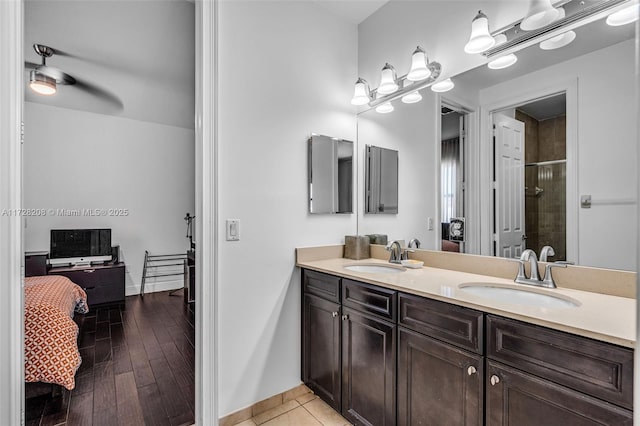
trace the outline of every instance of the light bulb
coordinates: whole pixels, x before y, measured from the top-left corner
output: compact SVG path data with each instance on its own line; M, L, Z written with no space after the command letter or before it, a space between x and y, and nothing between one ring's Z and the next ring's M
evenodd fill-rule
M542 41L539 45L541 49L546 50L551 50L560 48L565 46L571 43L576 37L576 33L570 30L564 33L546 40Z
M423 80L427 78L431 75L431 70L427 67L428 61L425 52L422 48L418 46L412 55L412 61L411 68L407 76L407 80L412 81L419 81Z
M495 44L495 39L490 35L488 25L488 17L480 11L478 13L472 22L472 29L470 37L464 48L465 52L470 54L481 53L494 46Z
M619 26L631 23L637 21L639 17L640 11L640 4L635 4L611 14L606 18L606 23L611 26Z
M360 78L355 82L354 95L351 100L351 104L359 106L364 105L370 102L370 93L368 85L366 80Z
M529 10L525 18L521 21L520 26L521 30L529 31L541 28L555 21L558 17L560 12L551 5L551 0L531 0L530 3Z
M381 75L381 80L380 85L377 90L378 94L385 95L393 93L398 90L398 85L396 82L396 72L393 66L387 63L386 63L382 70Z
M418 91L416 91L405 95L401 98L401 102L409 104L416 103L422 100L422 97Z
M376 112L385 114L388 113L392 112L394 109L393 105L389 102L386 102L375 108Z
M503 69L508 67L516 63L518 58L515 54L508 54L493 60L488 63L488 67L495 70L499 69Z
M30 74L30 78L29 87L36 93L42 95L49 96L54 95L57 91L56 80L41 73L36 70L32 70Z
M450 78L449 78L431 86L431 90L438 93L445 92L449 91L455 87L455 85Z

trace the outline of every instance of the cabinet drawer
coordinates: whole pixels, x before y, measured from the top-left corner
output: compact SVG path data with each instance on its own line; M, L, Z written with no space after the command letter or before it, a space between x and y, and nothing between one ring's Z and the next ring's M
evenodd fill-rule
M631 409L633 394L633 354L632 350L574 335L512 320L488 315L487 320L488 338L487 356L508 365L623 407Z
M421 297L400 293L399 298L399 324L418 332L469 350L479 354L483 354L483 312Z
M368 312L393 321L396 321L396 308L397 292L395 291L372 285L358 282L346 279L343 279L342 297L343 305L362 312Z
M313 294L322 298L336 302L339 302L340 298L340 293L339 289L340 285L340 278L335 276L330 275L314 271L307 270L303 270L303 277L304 293Z
M108 286L91 286L83 287L87 295L87 302L90 309L96 305L107 303L125 302L124 286L106 285Z
M25 253L25 277L36 276L42 276L47 275L47 254L31 254Z

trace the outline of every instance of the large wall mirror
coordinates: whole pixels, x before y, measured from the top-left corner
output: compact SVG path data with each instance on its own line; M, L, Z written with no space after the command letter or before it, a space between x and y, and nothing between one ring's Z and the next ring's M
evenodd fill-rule
M354 150L352 141L345 140L322 135L312 134L308 141L308 152L309 174L308 178L309 192L309 213L319 214L353 213L353 199L354 173L353 162Z
M412 203L411 212L394 223L373 223L359 217L359 232L387 232L391 239L419 238L427 249L442 249L445 236L440 225L445 221L445 205L454 193L459 199L449 206L450 216L464 216L467 238L463 252L516 258L524 248L532 248L539 254L544 244L553 246L556 254L548 261L565 260L581 265L626 270L636 270L635 237L637 224L636 183L637 115L635 63L636 57L634 24L612 28L601 19L575 29L576 37L573 43L555 50L543 50L536 44L517 52L518 62L509 68L494 71L483 65L451 78L457 86L450 92L437 95L428 89L421 91L424 101L408 106L394 100L395 111L385 115L369 110L358 115L358 140L361 145L370 144L381 134L398 148L401 157L400 182L418 183L407 193L400 186L399 203L402 213L405 203ZM447 137L441 120L450 102L462 108L451 115L453 124L465 137L446 154L443 142L460 136ZM459 191L446 194L442 187L445 158L455 152L460 179L451 180ZM521 138L521 157L511 155L506 144L493 146L495 124L497 141ZM581 203L581 199L589 196L593 203Z

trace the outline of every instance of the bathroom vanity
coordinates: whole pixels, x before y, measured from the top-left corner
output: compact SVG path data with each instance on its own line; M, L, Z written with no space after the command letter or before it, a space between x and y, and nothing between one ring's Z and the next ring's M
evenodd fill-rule
M632 425L633 347L633 324L614 323L635 320L635 303L633 299L558 288L559 292L578 301L579 306L557 308L519 305L467 295L459 286L466 282L490 281L499 284L505 279L427 267L395 273L352 272L344 266L375 262L387 264L381 260L354 261L342 258L298 261L302 271L302 380L319 396L354 424L373 425L452 424L467 425L570 425L591 424Z

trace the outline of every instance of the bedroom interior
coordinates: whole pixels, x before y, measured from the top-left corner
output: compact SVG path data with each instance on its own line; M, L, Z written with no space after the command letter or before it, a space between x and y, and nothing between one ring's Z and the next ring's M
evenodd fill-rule
M102 2L30 1L25 3L25 66L27 70L25 96L24 201L35 213L27 218L24 232L26 313L25 324L26 425L94 424L104 417L131 424L143 422L143 418L157 418L159 423L191 424L194 418L195 348L193 281L189 287L187 271L193 272L193 220L186 212L194 212L194 90L195 45L194 4L187 2ZM47 85L49 76L59 79L49 93L35 92L34 84ZM154 255L183 253L154 263L147 262L147 251ZM56 323L41 312L45 302L58 312ZM79 338L57 338L57 326ZM115 408L125 400L130 402L126 416ZM55 304L64 290L69 294L68 300ZM163 44L165 51L148 48L155 43ZM141 19L150 19L150 25L137 25ZM69 352L67 359L55 355ZM145 300L139 298L144 287Z
M357 183L353 214L324 216L308 215L306 144L310 131L354 141L354 151L361 155L365 142L358 133L362 116L357 118L349 102L357 76L376 82L383 64L388 61L403 69L417 42L437 58L456 85L454 93L424 96L430 118L419 122L431 140L439 140L440 99L446 96L460 104L480 107L481 101L502 108L499 92L517 92L529 84L536 89L548 82L556 90L563 75L584 83L596 83L594 90L580 93L580 100L602 101L603 109L580 103L579 136L593 142L584 152L591 165L581 169L580 187L593 193L594 207L589 210L571 202L577 216L567 224L577 227L580 260L591 266L608 261L617 271L579 266L558 270L558 282L564 285L567 271L581 272L584 279L596 272L597 288L611 275L624 276L625 298L634 301L637 264L637 207L598 205L597 193L623 199L637 196L637 128L628 125L639 100L629 86L637 83L637 76L629 73L638 49L631 39L534 74L536 82L520 79L497 83L496 91L473 86L465 93L465 71L486 67L485 58L464 53L471 22L479 7L490 19L491 31L516 21L528 11L525 2L380 1L369 16L354 20L329 10L331 2L229 1L195 2L199 48L196 63L196 85L204 84L205 89L196 91L196 142L196 149L197 169L195 214L204 219L198 244L211 245L205 252L207 269L202 275L207 287L203 293L206 329L195 333L203 344L196 370L196 424L213 424L221 417L226 425L234 415L243 415L285 399L286 392L301 383L301 309L303 277L292 254L295 247L341 245L345 235L386 232L392 237L415 238L419 229L425 266L435 267L442 259L464 259L464 263L511 273L512 264L491 256L491 248L478 229L492 225L487 211L475 212L472 204L464 207L468 220L466 250L483 256L431 252L442 243L443 232L439 226L437 151L422 152L408 158L409 148L401 148L401 171L428 170L419 175L401 177L402 190L420 190L427 203L400 208L398 217L375 218L362 215L363 187ZM20 52L14 53L7 37L0 37L0 46L10 65L0 62L0 133L10 141L19 141L21 112L16 103L22 95L7 90L11 83L25 78L23 61L36 62L30 42L19 38ZM24 207L19 183L33 178L33 169L28 173L13 145L0 145L0 183L0 208ZM11 424L19 423L22 379L14 373L23 359L6 347L0 351L0 370L9 378L3 392L0 414ZM27 248L18 242L17 220L2 218L0 225L0 277L19 282L18 252ZM22 301L9 289L6 301L0 302L5 321L0 321L0 346L16 348L19 323L15 314ZM0 3L0 34L21 34L21 12L18 1ZM225 218L242 220L240 241L225 241ZM613 316L626 319L620 333L627 335L634 316L602 309L595 317L606 322ZM601 217L623 211L625 232L611 232L611 226ZM103 311L87 321L117 326L118 315ZM471 183L482 195L474 201L490 204L489 188ZM608 129L617 124L614 134L622 136L609 143L599 126ZM623 185L608 186L620 173L606 173L604 169L627 174ZM487 124L476 117L470 117L471 131ZM24 117L37 117L39 105L33 104ZM386 264L387 253L380 246L377 260ZM603 83L603 68L616 77ZM474 162L474 166L490 170L490 162ZM418 178L429 182L421 189L413 186ZM33 251L48 247L49 241L42 239ZM606 149L616 143L627 155ZM618 57L621 67L610 67L609 59ZM126 181L126 189L140 184L140 179ZM134 260L130 250L123 257L127 265ZM638 340L624 337L627 348ZM428 230L429 217L435 220L434 230ZM603 250L603 246L622 247L618 250ZM376 280L357 276L363 283ZM576 96L578 85L568 87ZM119 148L124 153L133 143ZM405 191L399 202L408 201ZM182 219L186 208L175 217ZM127 287L134 290L134 278ZM127 322L120 312L120 324ZM597 57L596 66L587 65ZM90 131L101 127L97 121ZM20 68L20 76L10 74Z

